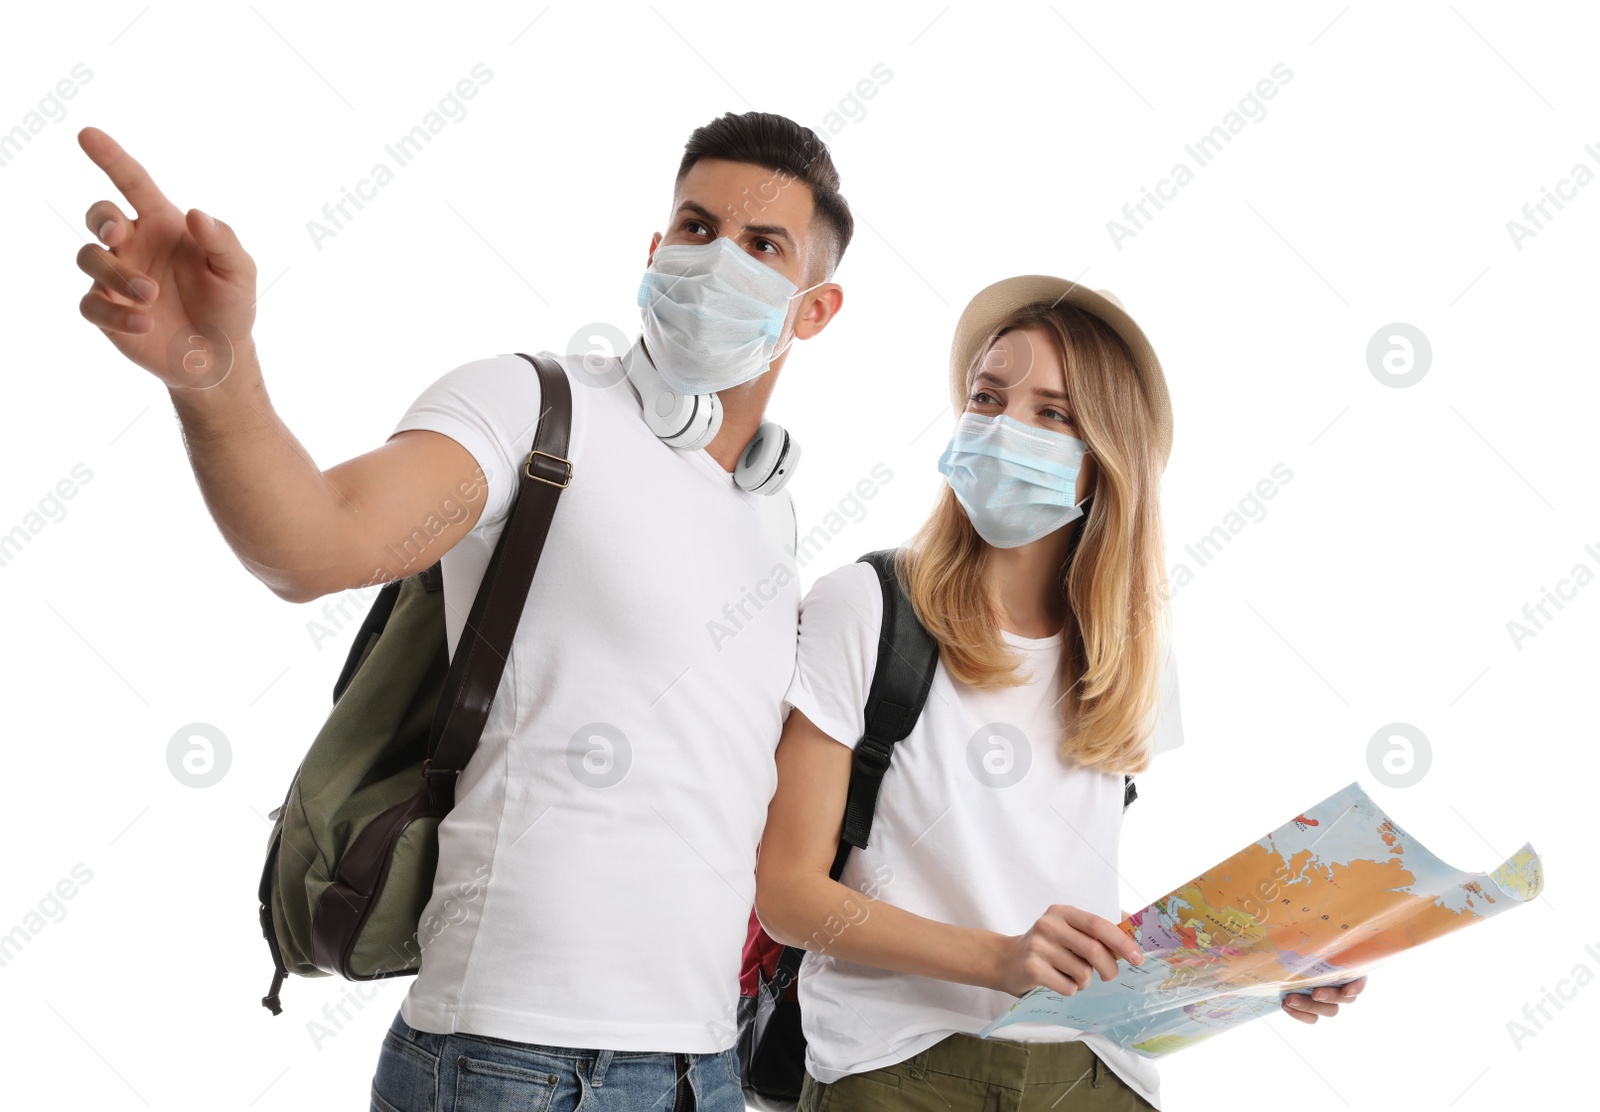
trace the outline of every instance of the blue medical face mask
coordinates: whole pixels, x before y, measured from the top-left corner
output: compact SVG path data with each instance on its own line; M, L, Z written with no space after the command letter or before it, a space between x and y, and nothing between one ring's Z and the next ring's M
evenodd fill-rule
M646 348L664 383L680 394L711 394L748 381L764 373L793 340L778 348L792 301L803 292L779 272L753 258L730 237L721 236L706 244L659 246L643 275L637 294Z
M1075 502L1076 483L1088 445L1068 434L1032 427L1004 415L989 417L969 412L961 414L951 441L937 463L980 537L997 548L1014 548L1042 538L1083 515L1081 504Z

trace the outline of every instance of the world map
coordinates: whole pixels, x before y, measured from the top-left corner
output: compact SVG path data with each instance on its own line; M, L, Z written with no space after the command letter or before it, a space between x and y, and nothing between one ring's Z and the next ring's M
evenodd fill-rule
M1043 1022L1096 1032L1149 1059L1169 1054L1279 1009L1285 995L1352 980L1397 954L1537 898L1543 887L1542 862L1528 843L1488 874L1465 873L1445 864L1390 819L1355 781L1118 924L1147 954L1141 966L1119 959L1117 976L1109 982L1094 974L1089 985L1068 997L1043 987L1033 989L979 1033L984 1036L1016 1022Z

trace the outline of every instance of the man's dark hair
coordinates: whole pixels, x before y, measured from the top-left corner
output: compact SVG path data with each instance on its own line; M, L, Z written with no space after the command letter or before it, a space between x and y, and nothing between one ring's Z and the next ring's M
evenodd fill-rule
M687 142L675 184L680 184L691 168L703 157L758 165L807 185L813 194L814 220L822 221L827 231L829 263L824 273L833 273L853 235L853 220L848 204L839 191L840 177L826 147L813 131L781 115L755 111L738 114L729 112L694 131Z

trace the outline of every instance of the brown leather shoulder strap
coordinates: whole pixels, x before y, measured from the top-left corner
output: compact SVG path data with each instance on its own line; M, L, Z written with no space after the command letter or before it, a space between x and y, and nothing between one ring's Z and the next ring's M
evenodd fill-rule
M540 379L542 412L530 451L520 471L519 487L509 516L481 582L452 659L432 724L428 757L423 773L435 802L444 810L453 805L455 778L476 749L501 680L510 649L561 492L571 482L572 466L568 459L571 418L570 386L564 368L549 359L516 353L533 365Z

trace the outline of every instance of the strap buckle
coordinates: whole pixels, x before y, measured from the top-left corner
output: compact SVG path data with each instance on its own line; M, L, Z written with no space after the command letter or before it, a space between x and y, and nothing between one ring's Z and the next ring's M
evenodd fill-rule
M854 752L856 766L881 777L889 768L892 745L870 734L859 740Z
M530 452L525 464L525 472L528 477L548 484L563 490L569 486L572 473L572 465L569 459L535 449ZM541 456L565 467L565 473L562 481L558 482L551 478L540 474L536 474L533 468L534 458Z
M426 758L422 764L421 775L425 780L432 775L445 775L458 776L460 770L450 769L445 769L435 770L431 769L432 758Z

